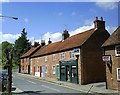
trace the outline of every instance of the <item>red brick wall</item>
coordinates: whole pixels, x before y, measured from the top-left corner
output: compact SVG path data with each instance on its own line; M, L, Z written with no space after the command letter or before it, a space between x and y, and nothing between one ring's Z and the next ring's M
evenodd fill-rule
M56 79L56 74L53 74L52 69L52 67L58 65L60 60L60 53L54 53L56 54L56 58L57 59L53 60L53 55L52 54L50 55L45 55L49 58L48 59L45 63L45 56L40 57L40 61L38 64L36 61L37 56L36 58L32 58L33 62L32 65L33 63L33 69L35 65L35 67L39 66L43 66L43 65L48 67L48 71L49 72L45 73L45 77L47 77L51 78ZM81 67L79 66L81 66L80 62L80 58L79 56L78 65L78 71L79 81L82 81L81 80ZM65 57L64 62L66 60L70 60L70 52L71 50L63 52L65 53ZM75 57L72 59L77 59ZM80 82L80 83L81 83L82 82Z
M102 51L101 47L104 42L106 41L109 36L108 32L106 31L96 31L96 33L95 31L93 35L92 33L92 35L85 43L81 48L81 68L82 72L81 73L81 81L82 83L80 84L85 84L93 82L105 81L105 67L102 62Z
M107 87L108 89L119 90L120 92L120 81L117 81L117 68L120 68L120 64L119 66L120 61L120 57L116 57L115 54L115 47L113 46L111 47L109 47L105 48L105 55L111 55L112 62L112 66L111 66L107 64L106 65L106 75Z

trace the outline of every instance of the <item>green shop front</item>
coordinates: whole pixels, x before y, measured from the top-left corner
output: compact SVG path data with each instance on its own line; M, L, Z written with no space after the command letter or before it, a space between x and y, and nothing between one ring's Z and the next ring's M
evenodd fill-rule
M69 61L61 61L59 62L59 66L57 68L57 72L58 72L59 69L59 75L58 79L59 78L60 81L65 81L78 84L79 83L78 78L78 64L77 60L71 60ZM58 76L58 75L58 74L56 75Z

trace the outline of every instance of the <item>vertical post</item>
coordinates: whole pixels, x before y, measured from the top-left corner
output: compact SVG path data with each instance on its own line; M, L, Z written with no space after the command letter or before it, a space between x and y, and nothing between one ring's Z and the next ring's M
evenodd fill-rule
M12 89L12 58L13 56L11 52L13 51L10 51L9 54L9 60L7 61L9 61L8 74L8 86L7 90L9 94L10 95L12 95L11 91Z

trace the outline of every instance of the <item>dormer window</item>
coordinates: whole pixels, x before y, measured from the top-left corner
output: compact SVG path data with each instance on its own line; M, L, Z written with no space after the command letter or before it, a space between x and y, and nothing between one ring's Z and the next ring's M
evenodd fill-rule
M116 56L120 56L120 45L116 45L118 46L115 46L115 54Z

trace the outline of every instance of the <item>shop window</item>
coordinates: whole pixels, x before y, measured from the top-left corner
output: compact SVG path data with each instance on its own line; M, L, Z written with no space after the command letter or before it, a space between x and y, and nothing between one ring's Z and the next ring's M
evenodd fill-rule
M52 74L56 74L56 66L52 66Z
M115 47L115 52L116 56L120 56L120 45L116 46Z
M120 81L120 68L117 68L117 80Z

